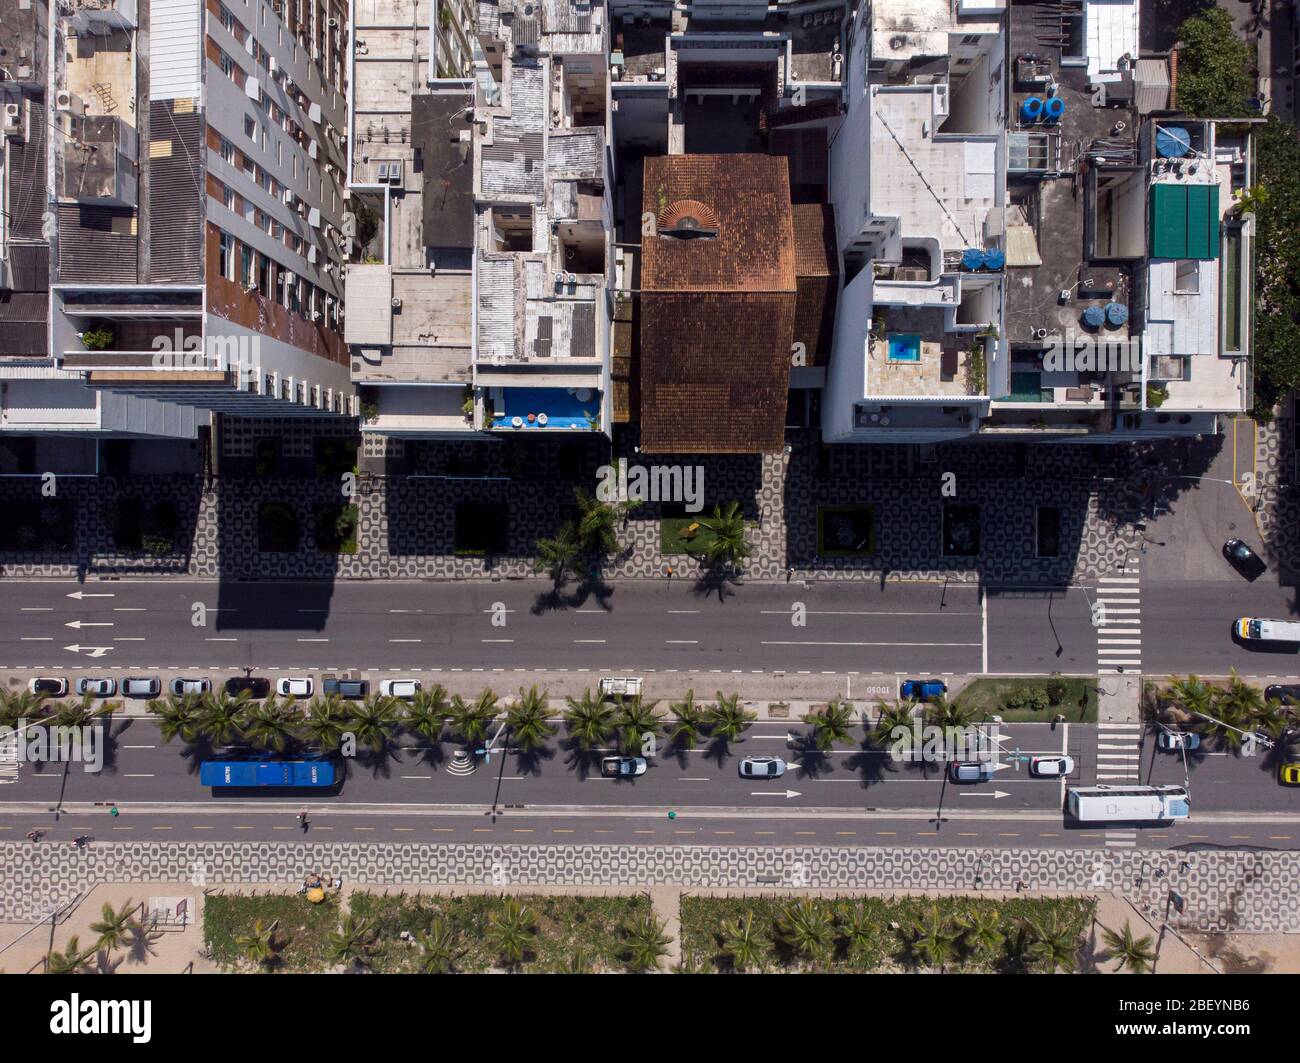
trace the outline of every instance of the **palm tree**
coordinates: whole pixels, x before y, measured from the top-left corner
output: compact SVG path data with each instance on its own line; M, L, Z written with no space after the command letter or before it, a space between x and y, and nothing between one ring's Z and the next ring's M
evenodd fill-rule
M397 716L393 699L370 693L360 704L352 703L348 725L359 743L378 753L388 748L397 725Z
M403 728L435 745L439 742L450 711L450 705L445 688L440 684L434 684L430 689L417 691L411 702L407 706L402 722Z
M490 915L487 939L506 968L513 970L518 968L530 954L532 941L535 931L535 920L531 911L514 898L506 898L500 909Z
M416 935L416 941L421 947L420 968L424 974L446 974L453 973L459 960L465 951L460 941L460 934L440 917L434 917L427 931L422 931Z
M890 704L883 701L877 701L877 721L869 736L870 740L877 748L886 749L910 750L915 743L915 702L910 699L904 699L896 704Z
M255 706L248 711L244 721L243 734L251 744L281 753L297 738L301 715L291 697L281 704L273 693L262 704Z
M704 560L711 565L735 566L752 554L752 547L747 538L744 516L739 501L731 501L725 508L715 505L712 514L701 519L699 523L711 533L705 543L703 554Z
M1030 961L1041 964L1049 974L1060 970L1073 970L1076 965L1079 942L1078 934L1062 923L1059 914L1052 910L1046 917L1025 917L1024 923L1029 933L1029 941L1025 951L1027 957Z
M928 724L946 729L953 728L964 730L971 725L975 715L974 709L949 701L943 694L929 700L924 710L924 720Z
M81 729L89 726L94 719L109 714L121 706L119 702L104 702L96 707L95 702L95 695L85 693L79 701L61 701L55 704L52 720L56 726Z
M625 752L633 753L643 748L647 738L656 739L662 734L663 721L656 711L657 701L645 703L639 694L626 701L621 695L616 697L616 725L620 733L620 744Z
M1173 678L1171 683L1162 691L1164 699L1179 709L1190 714L1209 714L1214 701L1214 689L1204 682L1197 675L1190 675L1185 679Z
M743 916L734 923L724 925L724 937L722 952L728 959L733 969L740 972L761 968L761 949L753 928L753 912L747 910Z
M832 926L829 914L825 906L813 900L802 899L783 908L777 924L777 931L785 945L796 955L809 962L815 964L825 955L832 941Z
M284 943L277 932L278 920L274 920L268 926L260 919L256 919L250 933L236 935L234 939L235 944L247 959L256 965L268 970L278 964L279 960L278 952Z
M561 583L569 570L576 569L580 551L573 522L567 521L560 528L554 537L538 539L535 544L536 556L534 566L536 571L545 571L555 584Z
M1220 692L1214 703L1213 715L1220 717L1224 723L1234 723L1241 730L1253 733L1258 729L1260 721L1266 711L1266 704L1259 688L1242 680L1234 668L1231 673L1228 690ZM1225 741L1234 748L1239 747L1246 736L1212 723L1208 726L1214 728Z
M590 690L584 690L580 699L566 696L565 723L570 734L584 751L607 742L614 726L614 710L610 705L592 694Z
M243 738L243 722L251 706L250 694L245 689L233 698L222 687L197 700L197 729L215 746L228 745ZM186 700L194 696L186 695Z
M922 915L911 918L909 948L915 958L923 961L932 968L938 968L941 972L952 958L959 933L935 903L930 903Z
M1153 971L1157 957L1151 936L1135 937L1127 920L1122 932L1118 933L1103 927L1103 939L1112 958L1118 960L1118 970L1128 969L1136 975Z
M448 714L452 732L459 737L466 746L474 745L484 740L489 727L496 718L498 697L493 691L485 688L474 702L467 702L459 695L455 695L452 699Z
M581 553L604 556L618 550L617 525L622 512L613 505L595 499L578 487L574 492L579 511L579 515L574 530L576 543Z
M146 704L146 711L158 718L159 734L165 744L178 737L186 743L192 743L200 732L199 718L194 706L188 698L181 699L169 694L165 700L152 699Z
M335 752L341 748L345 735L348 731L349 711L340 697L334 693L313 700L309 705L302 721L301 728L304 737L323 752Z
M818 749L824 752L829 751L837 742L846 744L851 742L851 730L854 710L852 704L843 700L837 693L823 709L803 716L802 721L814 727L814 741Z
M330 951L335 963L345 967L363 967L368 964L375 937L375 931L369 920L357 917L350 913L343 920L338 931L331 933L328 940Z
M649 912L637 917L626 931L628 942L628 966L632 971L641 972L659 970L660 961L666 954L673 939L664 933L665 923Z
M706 715L704 709L696 703L692 688L681 701L672 703L669 707L674 719L668 730L668 738L677 748L690 750L699 742Z
M102 907L100 921L91 924L89 929L98 936L96 950L103 949L112 952L126 944L132 937L138 924L135 917L136 905L128 899L119 911L115 911L111 905L106 903Z
M756 718L756 714L745 710L739 703L739 692L725 695L720 690L715 693L716 703L710 706L706 714L711 737L729 743L737 740Z
M507 723L515 743L520 750L527 752L542 746L555 734L555 729L548 721L549 711L548 692L533 685L528 690L520 689L518 701L507 709Z
M980 907L967 912L957 918L956 923L960 931L960 940L963 948L969 956L981 963L991 962L993 958L999 954L1006 940L1005 935L1000 928L1002 924L1000 913L996 909Z
M82 950L77 935L69 938L62 952L50 951L46 958L46 974L73 974L86 973L88 960L96 952L94 948Z
M875 928L864 903L846 903L837 913L840 931L850 956L860 960L864 958L872 946Z

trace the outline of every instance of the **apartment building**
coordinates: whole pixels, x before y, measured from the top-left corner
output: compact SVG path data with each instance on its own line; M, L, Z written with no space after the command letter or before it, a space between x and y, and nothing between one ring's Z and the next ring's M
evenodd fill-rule
M52 9L34 0L0 0L0 25L26 42L6 49L5 114L3 239L8 263L0 296L0 432L190 438L217 413L259 416L355 414L345 350L336 329L341 319L343 241L344 9L339 3L173 0L71 0Z

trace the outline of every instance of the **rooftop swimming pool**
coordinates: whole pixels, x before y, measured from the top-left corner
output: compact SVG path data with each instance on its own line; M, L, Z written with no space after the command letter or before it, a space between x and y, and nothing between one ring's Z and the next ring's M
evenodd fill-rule
M917 334L891 334L887 336L888 344L888 360L892 362L920 362L920 354L921 336Z
M498 412L491 425L495 428L521 431L542 428L575 428L588 429L590 420L600 417L600 394L597 389L576 388L507 387L502 389Z

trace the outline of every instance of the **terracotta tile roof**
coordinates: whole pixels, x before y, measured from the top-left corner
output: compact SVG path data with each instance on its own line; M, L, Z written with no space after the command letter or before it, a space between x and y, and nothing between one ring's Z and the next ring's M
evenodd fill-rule
M839 267L836 246L833 208L828 204L796 204L792 208L794 230L797 283L797 305L794 341L804 345L807 367L829 366L839 283Z
M791 207L795 253L795 273L797 277L836 276L839 272L835 235L834 212L831 204L796 204Z

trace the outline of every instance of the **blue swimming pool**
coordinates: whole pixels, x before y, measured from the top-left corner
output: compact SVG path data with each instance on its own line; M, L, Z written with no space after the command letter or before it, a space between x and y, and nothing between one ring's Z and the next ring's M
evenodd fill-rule
M892 362L919 362L921 338L919 334L891 334L887 336L888 346L888 360Z
M549 388L507 387L502 390L503 413L498 406L498 413L493 422L494 427L521 430L541 428L588 428L589 419L600 417L600 394L597 389L583 388ZM515 425L514 418L519 418L519 424Z

